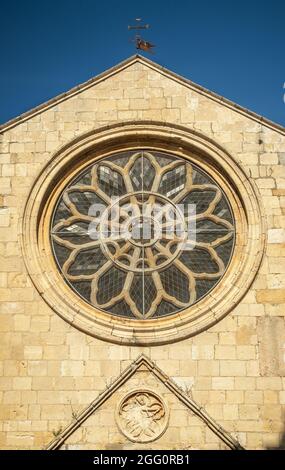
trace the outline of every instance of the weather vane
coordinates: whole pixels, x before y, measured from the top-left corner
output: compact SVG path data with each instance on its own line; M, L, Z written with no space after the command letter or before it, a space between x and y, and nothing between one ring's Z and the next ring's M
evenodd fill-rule
M137 31L135 37L135 38L131 41L135 43L136 47L136 49L141 50L148 52L153 53L152 49L156 46L147 41L142 38L139 32L141 30L145 30L149 29L150 25L149 24L145 24L145 25L141 24L142 19L140 18L136 18L137 25L133 26L128 26L128 30L135 30Z

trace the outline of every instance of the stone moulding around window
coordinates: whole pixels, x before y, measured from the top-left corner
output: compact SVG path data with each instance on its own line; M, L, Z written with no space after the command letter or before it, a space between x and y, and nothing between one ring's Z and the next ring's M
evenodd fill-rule
M264 218L256 190L235 158L210 139L185 127L146 121L133 123L122 123L92 131L78 137L57 151L40 173L32 188L25 207L20 230L21 244L27 269L36 288L41 296L54 311L73 326L93 336L120 344L147 345L169 343L198 334L216 323L231 311L240 301L250 287L258 271L264 253L265 237ZM165 151L184 158L198 165L217 181L222 188L232 207L236 225L236 238L233 256L222 281L201 301L172 316L145 320L129 319L112 316L89 305L75 294L64 282L55 264L52 254L49 236L49 224L53 209L61 191L77 173L95 161L118 151L141 148L142 146L159 151Z

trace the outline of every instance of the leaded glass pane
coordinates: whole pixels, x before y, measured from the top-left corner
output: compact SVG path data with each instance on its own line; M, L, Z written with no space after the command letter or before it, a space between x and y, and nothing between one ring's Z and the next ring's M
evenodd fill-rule
M54 211L51 229L51 241L55 258L64 279L83 299L97 308L118 316L141 319L170 315L185 309L205 296L221 279L230 261L235 239L234 221L228 200L218 184L199 167L180 157L160 152L143 149L118 153L91 165L70 182L61 195Z

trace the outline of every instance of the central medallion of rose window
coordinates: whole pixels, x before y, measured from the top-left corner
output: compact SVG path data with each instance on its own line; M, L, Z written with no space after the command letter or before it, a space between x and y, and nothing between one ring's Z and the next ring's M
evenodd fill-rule
M188 307L203 298L221 279L230 260L234 242L234 224L231 210L225 195L216 182L197 166L179 157L159 152L144 150L129 152L122 152L92 164L74 179L64 190L54 212L51 230L51 240L57 264L65 280L73 290L95 307L111 314L140 319L163 316L175 313Z
M171 264L182 248L183 242L187 241L186 225L182 211L168 198L152 192L135 192L131 195L119 198L103 212L100 224L99 237L104 254L115 264L122 269L137 273L147 273L161 270Z

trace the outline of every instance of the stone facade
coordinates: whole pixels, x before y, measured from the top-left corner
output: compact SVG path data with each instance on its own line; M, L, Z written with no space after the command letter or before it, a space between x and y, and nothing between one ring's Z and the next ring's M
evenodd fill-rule
M127 368L123 374L85 409L79 414L74 415L73 420L69 426L60 432L48 446L48 450L72 450L101 448L104 433L105 441L104 448L109 449L133 449L136 441L136 449L145 449L147 444L147 449L197 449L201 448L221 450L228 449L241 449L240 444L195 403L191 396L191 390L181 386L165 374L152 362L142 355ZM144 409L148 410L148 420L144 419ZM126 407L122 415L122 403Z
M195 401L245 448L254 449L279 447L284 439L285 370L284 363L285 328L284 323L285 281L285 187L284 180L285 130L187 81L141 57L134 57L110 71L2 127L0 136L1 166L0 191L0 324L1 336L0 447L4 449L38 449L46 446L73 420L73 415L86 407L142 353L149 358L169 377L188 390ZM58 150L92 131L122 123L133 125L140 121L155 122L168 127L180 125L222 148L243 171L257 194L265 231L266 242L261 267L257 266L254 281L228 315L203 332L186 339L157 346L122 345L104 341L82 332L63 319L49 306L33 283L27 269L20 240L23 229L23 213L36 180ZM156 448L216 448L221 445L191 417L180 403L161 387L161 395L170 405L169 429L155 441ZM80 448L149 448L148 444L136 444L126 439L116 426L114 419L116 395L91 417L93 425L78 431L68 442ZM149 375L145 380L151 388L153 378ZM181 420L179 434L174 424ZM133 377L131 386L137 386Z

